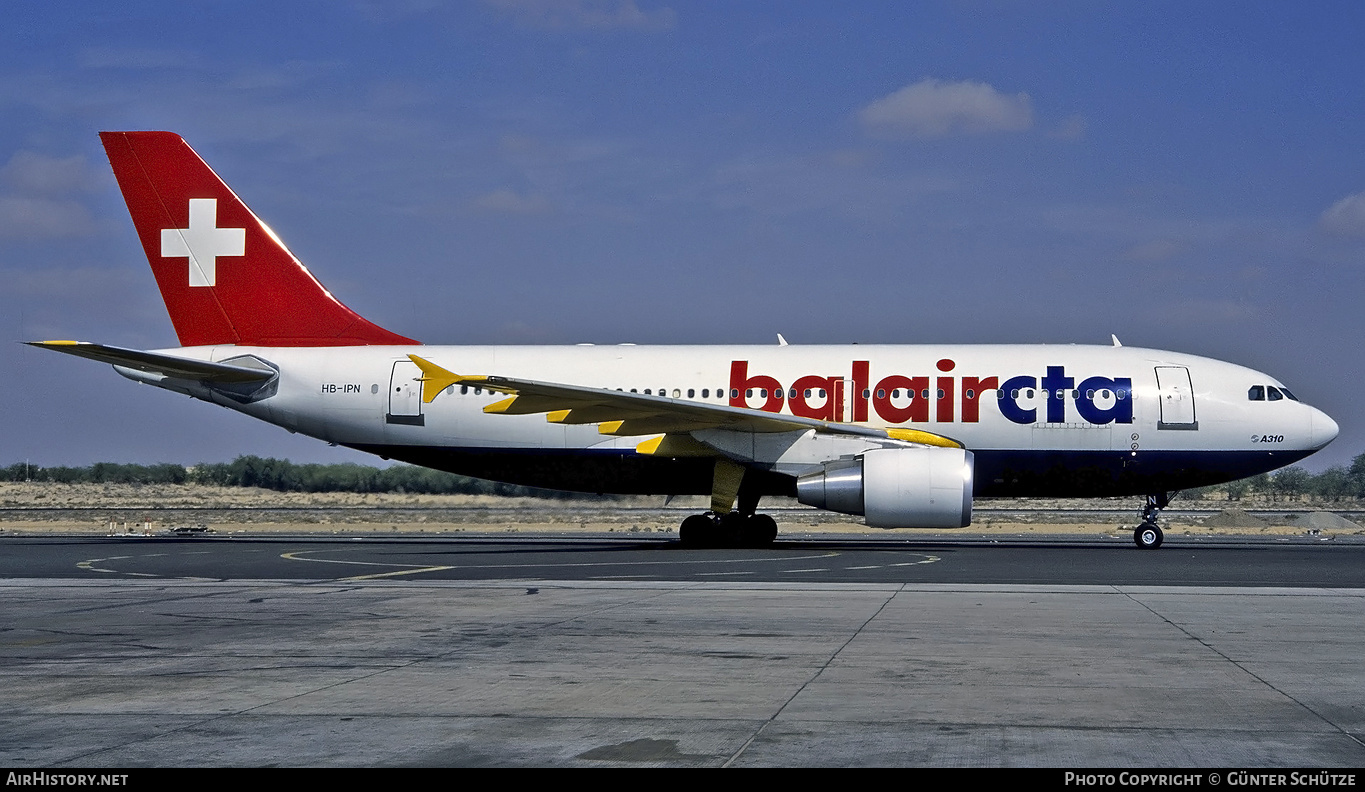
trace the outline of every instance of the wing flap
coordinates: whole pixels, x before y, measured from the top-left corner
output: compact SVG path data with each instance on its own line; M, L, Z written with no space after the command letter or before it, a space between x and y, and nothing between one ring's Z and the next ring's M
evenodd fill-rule
M599 404L573 408L547 411L547 421L552 423L571 424L594 424L606 421L630 419L635 418L644 418L657 414L657 411L647 410L632 410L624 406L603 405Z
M546 413L563 407L563 400L532 395L515 395L482 408L484 412L491 414L526 415Z
M641 454L668 457L714 457L720 455L716 449L697 440L688 434L666 434L643 442L637 445L636 451Z
M649 417L624 420L604 421L598 424L600 433L604 435L621 436L635 436L660 433L680 434L714 427L714 423L668 415L658 415Z

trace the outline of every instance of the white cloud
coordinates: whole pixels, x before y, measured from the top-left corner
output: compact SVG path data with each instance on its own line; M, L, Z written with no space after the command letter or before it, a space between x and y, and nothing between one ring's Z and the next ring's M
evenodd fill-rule
M95 69L150 70L175 69L184 69L197 64L197 59L192 55L184 52L171 50L109 47L91 47L79 52L79 62L85 67Z
M1167 239L1159 239L1131 247L1122 253L1122 258L1130 261L1151 262L1162 262L1167 261L1184 252L1186 248L1183 244Z
M0 171L0 176L7 185L24 194L49 195L58 195L95 189L99 186L90 171L85 157L78 155L66 158L54 158L27 151L19 151Z
M514 17L519 24L542 29L640 29L657 30L672 29L676 24L676 13L670 8L661 8L650 11L641 10L634 0L485 0L486 4Z
M0 198L0 237L22 239L44 239L85 236L94 232L95 224L88 210L81 204L71 201L6 196Z
M500 188L484 195L474 200L474 205L485 210L510 214L519 214L523 215L538 214L548 211L550 207L548 201L540 196L520 194L508 188Z
M1033 126L1033 111L1028 93L1008 95L985 83L969 81L949 82L926 78L873 102L861 110L859 117L865 128L872 134L882 137L940 137L955 134L976 134L1027 130Z
M1088 124L1085 118L1078 114L1074 114L1062 120L1049 134L1053 138L1064 140L1084 140L1087 134Z
M0 194L0 238L31 240L86 236L94 232L95 224L87 207L64 196L93 189L99 186L90 171L84 157L55 158L27 151L19 151L0 171L0 181L8 188L5 194Z
M1319 220L1320 227L1328 232L1345 236L1365 236L1365 192L1348 196L1340 200L1323 213Z

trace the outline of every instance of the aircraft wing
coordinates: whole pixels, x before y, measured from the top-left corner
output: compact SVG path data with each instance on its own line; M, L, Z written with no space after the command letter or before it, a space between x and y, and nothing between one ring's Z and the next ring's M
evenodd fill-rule
M545 414L549 422L568 424L597 424L602 435L624 436L679 434L711 429L761 433L776 433L811 430L823 433L898 440L924 445L961 448L963 444L943 436L914 429L882 428L788 415L751 409L614 390L543 382L503 376L455 374L417 355L407 355L422 370L422 399L428 404L450 385L470 385L510 396L483 409L487 413L513 415Z
M95 360L130 369L174 378L226 384L260 382L277 375L275 371L222 363L202 361L164 354L78 341L53 340L36 342L23 342L29 345Z

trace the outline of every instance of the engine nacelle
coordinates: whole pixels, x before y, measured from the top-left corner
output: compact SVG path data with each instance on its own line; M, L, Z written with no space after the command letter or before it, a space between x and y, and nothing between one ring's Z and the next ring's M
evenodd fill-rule
M798 502L823 509L864 516L866 525L883 528L919 527L930 528L955 528L967 526L971 523L974 457L971 452L956 448L929 447L925 448L887 448L868 451L858 458L827 463L821 471L800 476L797 483Z

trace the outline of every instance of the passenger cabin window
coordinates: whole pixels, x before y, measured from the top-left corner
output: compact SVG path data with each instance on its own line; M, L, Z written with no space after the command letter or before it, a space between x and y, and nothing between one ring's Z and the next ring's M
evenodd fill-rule
M1248 396L1249 400L1254 401L1265 401L1265 386L1257 385L1252 387L1249 389Z

